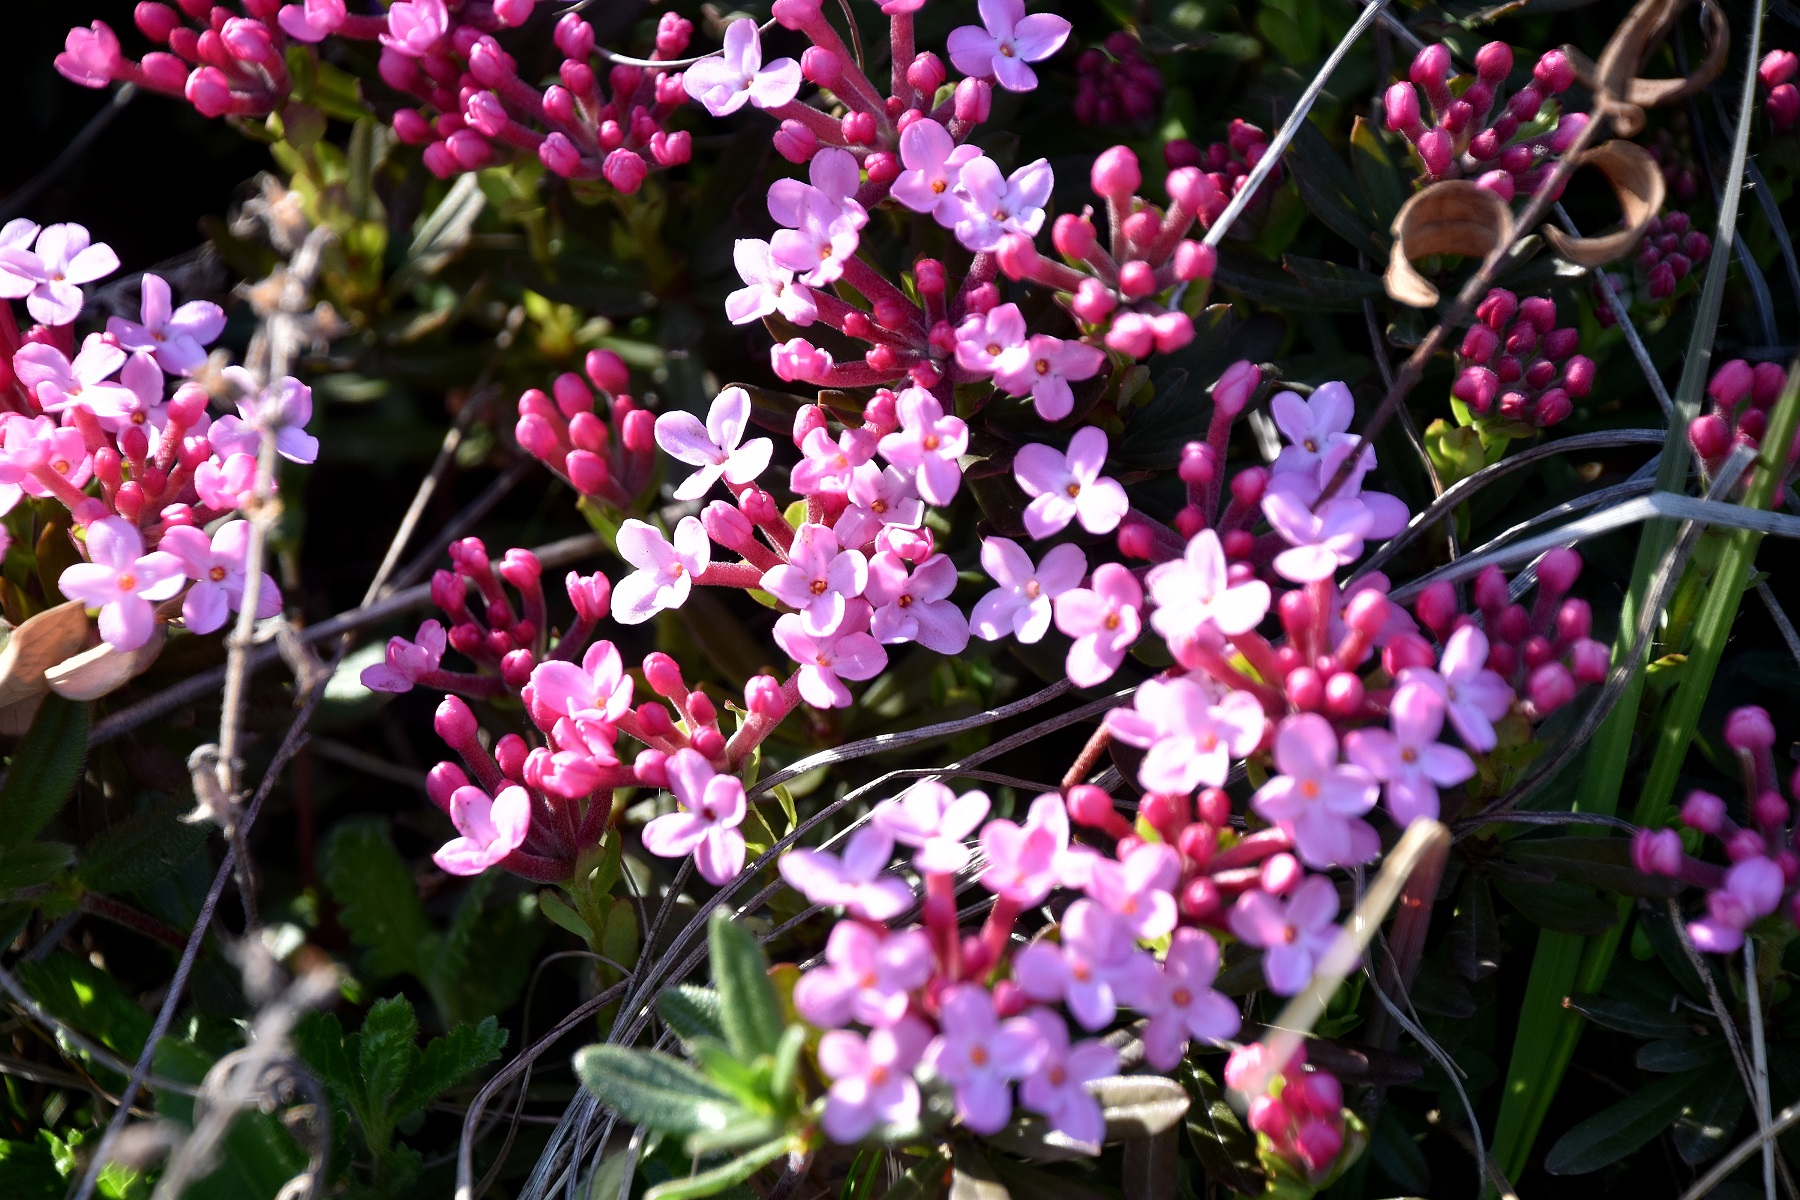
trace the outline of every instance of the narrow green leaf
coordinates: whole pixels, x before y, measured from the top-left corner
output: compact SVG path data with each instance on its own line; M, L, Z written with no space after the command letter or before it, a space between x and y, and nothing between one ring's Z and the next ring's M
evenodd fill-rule
M1471 872L1459 890L1448 940L1452 963L1465 980L1478 981L1498 970L1501 951L1500 936L1488 880Z
M1667 1073L1691 1070L1711 1065L1723 1056L1726 1048L1722 1036L1690 1036L1649 1042L1639 1047L1635 1057L1637 1065L1642 1070L1659 1073Z
M576 1055L575 1068L584 1085L625 1120L662 1132L684 1137L702 1130L721 1128L742 1111L698 1071L671 1056L610 1045L595 1045L585 1048Z
M1635 1151L1671 1125L1690 1108L1703 1072L1695 1072L1663 1078L1574 1126L1551 1147L1544 1161L1545 1170L1554 1175L1578 1175L1596 1171Z
M1357 116L1353 124L1350 140L1352 169L1361 187L1363 197L1379 222L1378 233L1383 254L1391 237L1388 232L1394 218L1410 194L1410 187L1380 130L1363 116Z
M776 996L768 977L768 962L751 933L722 907L714 911L708 928L712 976L719 991L721 1020L728 1044L745 1060L776 1052L784 1023Z
M1650 1008L1632 1001L1601 995L1576 995L1569 998L1569 1007L1601 1026L1643 1038L1671 1038L1685 1036L1692 1032L1689 1022L1674 1014Z
M720 1014L719 994L712 989L686 984L681 984L665 989L657 998L657 1010L664 1022L685 1042L698 1037L712 1037L723 1040L725 1036Z
M1529 920L1549 931L1578 935L1598 933L1613 926L1620 920L1615 905L1600 898L1592 890L1561 882L1543 884L1501 883L1497 888L1500 894Z
M6 847L0 845L0 894L48 883L75 860L74 848L62 842L29 842L21 845Z
M660 1184L646 1191L643 1200L693 1200L714 1195L746 1180L788 1152L790 1140L784 1135L762 1144L721 1166L683 1179Z
M1690 1107L1676 1123L1671 1136L1675 1149L1684 1162L1695 1165L1717 1157L1737 1141L1736 1132L1746 1106L1747 1097L1735 1070L1717 1070L1705 1073L1691 1100Z
M1598 837L1558 837L1515 840L1507 844L1506 858L1519 863L1549 867L1561 880L1598 887L1624 895L1664 897L1678 895L1683 887L1678 880L1644 874L1632 864L1630 843L1626 839Z
M11 757L4 783L0 785L0 846L20 846L35 838L70 794L80 776L85 756L89 714L89 705L52 694L45 696L29 729Z
M1301 200L1316 218L1364 253L1378 253L1382 248L1373 236L1374 223L1362 203L1357 178L1316 125L1310 120L1301 123L1284 161L1294 178Z
M1243 1125L1224 1097L1223 1091L1211 1075L1191 1062L1185 1062L1178 1068L1177 1077L1192 1099L1186 1122L1189 1141L1209 1176L1225 1187L1247 1195L1262 1195L1266 1181L1258 1156L1256 1139Z

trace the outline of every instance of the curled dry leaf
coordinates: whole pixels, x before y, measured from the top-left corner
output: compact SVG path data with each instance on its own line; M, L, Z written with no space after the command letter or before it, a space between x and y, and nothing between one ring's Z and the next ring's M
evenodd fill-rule
M1642 79L1638 74L1650 55L1668 35L1691 0L1642 0L1613 34L1597 63L1572 46L1563 47L1581 82L1596 94L1596 116L1610 119L1616 132L1627 138L1644 128L1644 109L1670 104L1700 91L1720 75L1726 63L1730 45L1728 22L1718 0L1701 0L1700 20L1705 44L1705 57L1686 78Z
M24 700L35 700L51 690L45 676L49 669L79 653L87 646L92 628L81 601L69 601L31 617L14 629L0 654L0 709Z
M1597 267L1626 256L1637 245L1650 221L1660 213L1665 199L1666 185L1661 169L1649 153L1637 144L1622 140L1610 140L1582 154L1575 165L1598 169L1607 179L1620 203L1624 227L1614 232L1596 237L1573 237L1551 224L1544 225L1544 234L1560 257L1584 267Z
M142 646L130 652L122 652L105 643L91 647L49 668L44 675L49 688L64 698L81 701L93 700L116 690L149 668L159 654L165 640L165 628L158 624L152 637Z
M1410 198L1397 214L1392 227L1394 240L1384 281L1389 295L1397 302L1413 307L1428 308L1438 303L1439 290L1413 267L1413 260L1443 254L1484 257L1496 248L1511 243L1514 231L1511 208L1499 195L1468 180L1447 180L1430 185Z

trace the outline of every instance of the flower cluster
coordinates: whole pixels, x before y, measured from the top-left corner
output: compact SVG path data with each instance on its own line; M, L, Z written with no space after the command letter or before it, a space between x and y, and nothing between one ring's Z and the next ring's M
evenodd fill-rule
M1570 89L1576 70L1562 50L1545 51L1533 68L1531 80L1500 105L1503 89L1514 68L1513 51L1503 42L1490 42L1475 53L1475 77L1452 77L1452 51L1442 43L1426 46L1416 54L1409 72L1411 82L1391 84L1385 96L1386 125L1411 143L1429 180L1469 177L1508 200L1534 193L1548 174L1546 163L1565 152L1589 120L1583 113L1557 114L1552 98ZM1429 106L1431 122L1426 123L1420 92Z
M0 514L27 498L55 500L70 511L87 561L68 568L58 581L63 594L99 611L100 637L117 651L133 651L151 641L160 620L179 614L186 628L197 633L215 632L241 604L247 585L249 524L227 517L256 503L261 445L267 433L279 455L300 464L315 461L319 444L304 428L311 418L311 391L290 377L266 387L241 367L226 367L218 378L239 396L236 415L210 416L208 390L194 379L208 363L208 347L225 328L224 310L207 300L175 305L169 283L154 274L142 275L139 320L112 316L104 329L76 338L84 303L82 288L119 268L117 255L78 224L39 226L20 218L0 229L0 301L22 300L35 323L21 332L11 302L0 304ZM264 574L255 587L259 618L279 612L282 599L274 581Z
M1212 208L1201 213L1200 219L1203 226L1210 226L1227 202L1247 185L1249 173L1257 167L1266 154L1270 139L1264 130L1249 122L1235 118L1230 123L1225 141L1212 143L1203 148L1183 138L1166 142L1163 152L1165 163L1172 171L1192 166L1204 171L1219 195ZM1247 212L1254 215L1265 211L1276 190L1269 187L1253 198ZM1270 174L1271 181L1280 182L1282 169L1278 163Z
M585 380L570 371L556 378L548 395L536 388L520 396L515 434L518 444L568 482L583 496L600 500L616 508L627 508L649 483L655 466L654 417L628 396L629 372L622 360L610 350L589 351L584 363ZM604 417L595 411L596 390L608 401Z
M1710 410L1692 420L1687 435L1696 455L1709 474L1716 474L1734 447L1758 448L1767 429L1770 411L1787 384L1787 370L1772 361L1752 365L1744 360L1729 360L1715 371L1706 389L1711 402ZM1791 479L1800 449L1800 437L1790 449L1784 478Z
M1493 417L1543 428L1562 422L1573 412L1573 401L1589 394L1595 378L1595 365L1578 352L1579 331L1572 327L1557 327L1556 303L1547 296L1521 299L1507 289L1493 288L1476 309L1477 320L1466 333L1456 353L1457 375L1451 393L1477 417Z
M1793 81L1800 68L1800 58L1792 51L1776 49L1765 55L1758 67L1759 80L1767 91L1764 105L1775 133L1786 133L1800 117L1800 90Z
M1164 86L1161 73L1145 55L1138 40L1126 31L1116 31L1104 40L1103 46L1086 49L1076 60L1077 82L1073 107L1077 120L1090 126L1142 125L1155 116L1158 111Z
M1686 212L1669 211L1651 220L1639 245L1630 278L1615 272L1606 272L1606 278L1613 290L1628 307L1637 302L1654 303L1673 296L1680 283L1711 256L1711 238L1694 227ZM1602 328L1611 328L1617 322L1611 306L1605 303L1597 272L1593 286L1596 318Z
M1307 1063L1303 1043L1280 1073L1274 1071L1273 1053L1266 1044L1254 1043L1235 1050L1224 1069L1227 1086L1252 1098L1248 1114L1249 1127L1257 1134L1262 1157L1297 1166L1309 1185L1323 1186L1339 1161L1346 1141L1346 1124L1341 1085L1333 1075Z

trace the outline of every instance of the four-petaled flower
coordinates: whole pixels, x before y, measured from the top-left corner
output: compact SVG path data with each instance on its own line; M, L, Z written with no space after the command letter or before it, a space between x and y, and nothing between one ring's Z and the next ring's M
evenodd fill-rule
M746 324L777 312L795 326L811 325L817 317L817 305L810 288L796 282L794 271L775 262L770 244L760 239L738 239L734 246L734 263L746 287L731 293L726 299L725 312L733 324Z
M1096 686L1113 676L1141 632L1140 609L1144 600L1140 584L1128 568L1110 561L1094 569L1090 588L1074 588L1060 594L1054 601L1054 619L1059 630L1075 639L1064 665L1071 681L1082 687Z
M871 820L897 842L917 849L912 862L921 873L950 874L961 870L969 861L970 851L964 842L986 817L991 803L983 791L971 791L958 796L948 787L931 779L914 784L899 796L876 805Z
M1076 519L1089 533L1102 534L1116 529L1130 507L1126 494L1119 482L1101 475L1107 452L1107 435L1097 427L1088 426L1076 431L1065 454L1045 444L1027 444L1017 452L1014 462L1015 479L1032 500L1024 512L1025 527L1034 539L1047 539Z
M1262 970L1271 989L1281 995L1295 995L1310 982L1317 962L1330 946L1338 933L1334 922L1340 908L1336 888L1325 877L1316 875L1307 877L1285 901L1257 888L1242 893L1229 916L1231 931L1248 944L1263 948Z
M250 522L240 519L224 523L211 538L193 526L173 526L166 531L158 548L174 553L182 562L188 578L195 581L184 596L182 610L184 624L191 632L206 634L223 627L229 613L240 609L245 588ZM256 617L261 620L280 613L283 599L274 578L264 572L260 579Z
M1135 948L1135 941L1122 919L1092 900L1080 899L1069 906L1060 925L1060 947L1040 938L1021 950L1014 961L1014 978L1027 995L1044 1002L1062 1001L1085 1028L1096 1031L1112 1023L1119 1003L1134 1004L1137 996L1154 983L1155 968L1153 958Z
M1375 516L1359 499L1339 497L1322 503L1316 510L1292 492L1271 488L1262 498L1262 508L1272 527L1291 547L1275 556L1274 567L1283 577L1297 583L1311 583L1331 579L1338 567L1353 561L1362 555L1364 537L1370 533Z
M683 411L666 412L656 419L655 438L658 445L675 459L699 467L673 491L676 499L689 500L703 497L722 476L729 486L749 485L768 465L773 448L769 438L756 438L743 443L751 406L749 395L742 387L729 387L720 392L711 405L704 425L693 414Z
M992 160L984 156L970 160L962 169L961 180L964 202L953 229L957 238L965 248L982 253L996 249L1005 235L1013 232L1032 238L1042 227L1054 179L1053 171L1045 159L1034 160L1005 176Z
M818 1059L821 1071L831 1082L822 1119L823 1130L835 1143L855 1143L880 1125L907 1127L916 1123L920 1107L919 1090L911 1074L930 1040L930 1031L918 1018L907 1017L892 1026L874 1029L866 1038L843 1029L825 1033L819 1042Z
M1138 771L1139 782L1150 792L1187 793L1201 786L1224 787L1232 759L1241 759L1254 751L1262 740L1266 716L1259 701L1250 693L1233 690L1217 701L1193 678L1150 679L1139 687L1130 709L1114 709L1107 715L1106 726L1121 742L1149 749Z
M868 581L868 562L860 551L840 549L835 532L824 525L804 524L798 529L788 555L789 562L773 567L761 577L761 586L766 592L799 611L802 628L809 636L822 637L832 634L843 624L849 601L863 593Z
M743 867L746 850L745 838L738 828L747 813L747 801L742 781L733 775L718 774L698 751L684 747L668 757L666 767L671 790L682 810L654 818L642 829L643 848L661 857L680 858L691 854L699 874L709 882L719 886L733 879Z
M884 644L916 642L942 654L957 655L968 645L969 625L960 610L947 598L954 591L958 577L954 563L945 554L934 554L908 573L908 562L891 551L880 551L870 559L865 597L874 608L871 623L871 635Z
M970 144L957 145L942 124L927 118L915 121L902 132L899 141L901 160L906 169L895 179L890 192L894 199L915 212L931 213L941 226L951 227L962 214L963 202L958 192L963 166L980 155L980 149Z
M1205 528L1189 540L1182 558L1157 565L1145 579L1156 607L1149 624L1172 643L1192 640L1206 631L1232 637L1255 629L1267 613L1272 593L1264 581L1252 579L1232 585L1222 545L1215 531Z
M1355 729L1345 736L1344 748L1347 757L1383 782L1386 805L1395 822L1403 827L1420 818L1437 819L1440 809L1439 788L1460 784L1475 775L1475 764L1465 751L1439 742L1447 707L1444 697L1427 685L1416 680L1398 687L1390 706L1391 731L1378 728Z
M757 23L749 18L739 18L727 27L721 56L707 57L687 68L682 77L685 90L714 117L726 116L748 103L763 109L778 107L795 99L802 81L801 65L791 58L780 58L764 66Z
M102 639L117 651L133 651L148 641L155 626L154 603L168 599L180 591L188 576L180 558L164 550L145 554L138 528L121 517L106 517L88 524L85 533L89 562L73 564L63 571L57 584L64 595L99 610L98 626Z
M438 671L447 645L447 634L441 623L435 620L425 620L412 641L395 635L387 644L384 662L366 667L360 677L362 684L372 690L390 693L405 693L432 673Z
M1062 594L1078 586L1086 572L1086 559L1080 548L1067 543L1052 547L1035 568L1025 550L1008 538L992 537L983 540L981 555L982 566L1000 586L978 600L970 616L973 632L990 642L1010 634L1026 645L1040 640L1047 630L1052 616L1052 602Z
M1369 861L1379 849L1372 827L1359 818L1376 804L1378 790L1374 777L1361 766L1339 764L1338 738L1326 718L1310 712L1285 717L1275 735L1274 758L1279 774L1263 785L1253 796L1250 804L1259 816L1282 827L1293 840L1301 858L1310 867L1320 869Z
M613 618L623 624L643 623L664 609L679 608L688 598L693 578L709 566L711 543L699 518L688 516L679 521L672 541L648 523L633 519L623 522L616 539L618 554L638 570L617 581L610 600Z
M45 412L59 412L79 403L100 417L119 417L140 408L140 399L128 386L108 379L126 363L126 353L100 334L88 334L72 363L56 346L32 342L18 349L13 358L13 371Z
M205 363L207 355L205 347L219 336L225 326L225 313L219 305L206 301L191 301L172 309L171 290L167 282L157 275L147 273L142 277L140 322L118 317L108 318L107 330L126 350L151 354L163 370L173 375L189 375Z
M1172 1070L1178 1063L1189 1039L1220 1041L1236 1035L1241 1023L1236 1006L1211 987L1218 973L1221 953L1211 935L1193 927L1177 928L1160 971L1149 981L1143 993L1131 1000L1132 1006L1150 1015L1143 1034L1146 1060L1157 1070Z
M1105 1125L1099 1101L1085 1088L1088 1083L1114 1075L1118 1069L1118 1054L1111 1046L1093 1038L1071 1045L1067 1023L1047 1009L1035 1008L1024 1014L1038 1028L1044 1050L1036 1070L1019 1084L1019 1101L1024 1107L1049 1117L1053 1128L1076 1141L1097 1148L1104 1139Z
M84 301L80 285L93 282L118 270L121 262L106 243L92 243L88 229L73 223L54 224L39 230L28 222L13 221L7 224L5 237L0 237L0 299L25 299L28 313L46 326L70 325L79 315ZM28 231L37 235L33 250L25 250L21 235Z
M207 435L220 457L241 453L255 456L259 453L262 431L274 433L276 450L282 457L301 465L314 463L318 452L318 439L304 431L312 416L312 397L310 387L291 377L286 377L265 388L258 385L254 376L241 367L227 367L223 374L244 393L238 404L238 416L227 415L213 422Z
M895 1025L906 1014L910 993L928 983L933 969L929 937L919 928L885 933L862 922L845 920L835 925L825 949L825 964L803 974L794 988L795 1009L810 1023L821 1028L839 1027L853 1020L874 1027Z
M812 903L844 907L852 916L871 921L885 921L908 908L915 898L911 890L901 879L883 874L893 852L893 838L877 826L866 826L851 836L842 857L822 850L796 849L779 860L782 877Z
M1486 668L1490 647L1485 633L1471 625L1455 630L1446 643L1436 671L1418 666L1402 670L1398 684L1418 682L1445 700L1449 721L1470 749L1483 753L1493 750L1499 742L1492 723L1504 717L1510 709L1515 695L1499 674Z
M1015 92L1033 91L1037 84L1036 73L1026 64L1050 58L1064 44L1072 28L1070 22L1054 14L1026 14L1023 0L979 0L978 9L984 27L962 26L949 33L946 46L955 68L972 77L993 77L1002 87Z
M959 418L945 415L939 401L927 391L916 387L903 390L897 398L896 409L901 428L881 438L878 450L894 467L913 472L918 491L925 501L935 505L948 505L954 498L961 482L960 457L968 447L967 425Z
M506 787L494 798L477 786L465 785L453 791L449 804L449 815L460 836L447 843L432 855L434 862L447 873L462 876L477 875L500 862L523 844L530 827L531 803L527 790L517 785Z
M1060 796L1050 793L1034 799L1023 826L1004 819L991 820L981 830L980 845L988 864L978 879L982 886L1016 905L1027 907L1041 902L1058 881L1058 871L1069 844L1069 828L1067 814Z
M973 1132L986 1135L998 1132L1010 1119L1012 1107L1011 1083L1035 1072L1044 1054L1043 1038L1033 1022L1020 1016L1002 1022L996 1015L992 997L984 986L964 983L946 989L940 1003L940 1032L926 1051L925 1062L954 1087L957 1118Z
M1270 400L1270 413L1278 429L1291 443L1282 449L1273 466L1274 473L1316 471L1327 451L1343 442L1357 440L1349 437L1348 432L1354 413L1354 404L1348 387L1340 382L1329 382L1316 389L1310 398L1303 398L1296 393L1283 391Z
M802 699L815 708L849 707L853 699L841 680L861 681L872 678L887 666L887 651L866 630L868 606L860 601L846 611L845 620L835 633L824 635L809 634L798 614L786 614L777 620L772 634L785 653L799 665L799 691Z
M1084 343L1043 335L1033 335L1022 350L1006 358L995 375L996 384L1014 395L1031 395L1037 415L1047 421L1061 421L1073 410L1073 395L1069 382L1091 379L1107 364L1105 352Z

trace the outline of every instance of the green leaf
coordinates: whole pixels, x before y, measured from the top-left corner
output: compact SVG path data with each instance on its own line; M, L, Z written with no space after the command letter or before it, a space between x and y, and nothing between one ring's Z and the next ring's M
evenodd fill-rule
M732 1186L743 1182L787 1152L789 1148L789 1140L785 1135L769 1141L719 1167L682 1179L660 1184L645 1191L644 1200L691 1200L714 1195Z
M67 952L59 951L39 962L20 962L14 970L21 983L48 1012L127 1059L134 1059L141 1053L152 1026L152 1018L108 974Z
M808 1033L806 1026L794 1023L784 1029L769 1078L769 1096L779 1107L788 1108L799 1095L797 1084L802 1052L806 1044Z
M776 996L768 977L768 961L749 930L722 907L714 910L708 929L712 977L719 991L721 1019L727 1042L745 1060L776 1052L784 1023Z
M669 1055L604 1044L586 1047L575 1056L576 1072L586 1087L624 1119L662 1133L684 1136L704 1130L721 1128L743 1111L698 1071Z
M1379 276L1319 260L1287 254L1279 266L1247 250L1227 245L1221 246L1214 280L1217 284L1271 309L1304 312L1356 311L1365 300L1386 294Z
M86 752L89 713L88 705L51 694L44 697L29 729L11 757L4 784L0 784L0 847L20 846L35 838L70 794L80 776Z
M1301 200L1320 221L1364 253L1378 253L1384 249L1374 235L1374 223L1362 204L1356 177L1312 120L1302 121L1284 160L1295 181Z
M1001 1182L1006 1185L1008 1192L1036 1200L1106 1200L1109 1193L1085 1186L1070 1179L1076 1172L1068 1169L1048 1170L1021 1163L1002 1155L994 1155L989 1160Z
M1283 267L1297 278L1314 298L1334 309L1358 308L1363 301L1384 298L1386 293L1382 277L1371 272L1322 260L1289 254L1282 257Z
M399 1114L393 1104L419 1062L417 1019L410 1001L402 995L379 1000L371 1007L356 1038L356 1056L368 1118L379 1126L390 1128Z
M335 1093L344 1098L359 1097L361 1092L361 1080L347 1053L344 1030L337 1016L331 1012L314 1011L304 1014L296 1024L291 1038L301 1058L316 1077Z
M1736 1073L1730 1069L1705 1072L1688 1109L1675 1124L1672 1135L1673 1146L1684 1162L1695 1165L1717 1157L1737 1141L1736 1131L1748 1099Z
M323 856L323 876L327 887L339 906L338 920L367 952L367 969L378 978L414 971L438 940L425 915L412 875L392 845L385 824L372 818L340 822L326 841Z
M57 1169L55 1156L44 1144L0 1140L0 1195L12 1200L62 1200L69 1186Z
M1386 253L1390 238L1388 231L1396 215L1410 195L1410 187L1380 130L1361 115L1354 119L1350 140L1352 169L1361 187L1361 194L1379 222L1378 234L1382 253Z
M1523 864L1548 867L1562 880L1601 888L1630 896L1668 897L1678 895L1684 887L1678 880L1638 872L1632 863L1630 841L1620 838L1578 837L1516 839L1507 844L1506 858Z
M1568 999L1568 1006L1598 1025L1643 1038L1674 1038L1690 1034L1693 1028L1688 1021L1675 1014L1651 1008L1633 1001L1602 995L1575 995Z
M1189 1141L1210 1178L1226 1187L1247 1195L1261 1195L1265 1189L1265 1176L1259 1161L1255 1137L1247 1130L1225 1099L1221 1088L1209 1074L1190 1061L1184 1061L1177 1071L1177 1077L1192 1099L1186 1122Z
M1479 981L1499 968L1501 949L1500 936L1488 881L1478 874L1470 873L1459 890L1448 939L1451 961L1460 975L1472 981Z
M1598 933L1618 923L1619 916L1615 905L1598 897L1592 890L1560 881L1552 883L1498 883L1497 889L1503 897L1532 922L1548 930L1583 935Z
M1715 1036L1693 1036L1649 1042L1639 1047L1635 1057L1639 1068L1648 1072L1665 1073L1690 1070L1711 1065L1726 1052L1723 1037Z
M423 1109L430 1101L454 1087L468 1075L497 1060L506 1044L508 1036L491 1014L477 1024L459 1024L446 1035L430 1040L404 1086L394 1099L391 1111L396 1120Z
M75 875L87 887L111 893L138 890L168 875L205 843L208 826L179 819L193 806L188 798L180 795L133 815L87 842Z
M714 990L694 985L682 984L665 989L657 998L657 1010L663 1021L686 1043L698 1037L711 1037L723 1040L725 1036L720 1014L719 994Z
M1107 1142L1152 1137L1174 1127L1188 1112L1191 1102L1188 1092L1178 1081L1153 1074L1103 1078L1090 1084L1087 1089L1101 1104Z
M30 842L22 845L8 847L0 846L0 894L47 883L75 860L74 848L62 842Z
M1554 1175L1576 1175L1591 1173L1619 1160L1646 1144L1693 1107L1697 1087L1708 1072L1692 1072L1663 1078L1574 1126L1551 1147L1544 1161L1545 1170Z
M552 889L543 889L539 894L539 910L555 924L592 945L594 932L575 910Z

